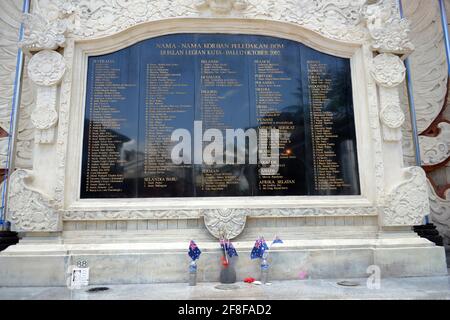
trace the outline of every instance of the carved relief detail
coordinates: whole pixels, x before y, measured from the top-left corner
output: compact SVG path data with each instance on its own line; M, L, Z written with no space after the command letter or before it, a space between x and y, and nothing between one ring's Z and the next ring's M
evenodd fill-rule
M125 209L121 210L88 210L84 211L78 210L68 210L63 212L63 221L101 220L111 220L115 219L130 220L161 219L193 219L201 217L204 211L197 209L155 210L128 210ZM377 216L377 207L348 207L336 208L318 207L316 208L273 208L251 209L234 209L237 210L245 210L248 217L298 217L321 216Z
M392 104L385 106L381 112L381 118L383 122L387 127L395 129L401 127L405 119L405 116L400 108L398 104Z
M243 230L246 224L247 210L245 209L210 209L208 210L203 210L203 214L205 223L207 229L214 237L219 238L223 238L230 239L234 238L240 234Z
M397 56L393 54L388 53L384 53L376 56L373 61L370 71L371 74L377 83L378 85L391 88L400 85L404 81L405 77L406 69L401 59Z
M55 51L49 50L44 50L35 54L31 59L28 65L28 74L32 80L36 85L43 86L50 86L57 85L61 80L65 72L66 67L64 59L61 54Z
M405 115L401 109L400 104L399 93L398 88L392 88L380 87L379 93L380 95L380 108L381 106L380 119L382 124L383 138L386 141L401 141L402 137L402 133L401 128L405 120Z
M16 171L11 175L9 197L9 205L8 220L11 221L13 230L24 232L53 232L62 230L62 223L59 213L54 210L53 201L47 196L29 187L28 183L32 181L33 175L32 171L20 169Z
M380 0L373 4L365 5L363 11L369 33L372 39L372 43L371 46L373 50L381 52L388 52L400 54L408 53L415 49L409 38L410 27L407 20L401 18L395 1L387 0Z
M439 134L435 137L423 136L419 136L421 160L423 165L428 166L435 165L443 162L450 157L450 123L442 122L437 125L440 130Z
M37 53L32 57L28 66L28 75L37 86L36 106L31 115L31 121L37 130L35 132L35 143L52 143L54 140L55 128L58 118L56 110L57 86L64 74L66 69L64 58L57 52L49 50L44 50Z
M247 7L247 1L239 0L196 0L195 6L199 11L208 10L216 14L230 14L233 10L240 11L244 11Z
M65 35L66 35L68 28L68 21L59 17L53 20L49 20L46 16L39 12L31 14L25 14L23 20L25 32L24 33L24 39L18 44L21 48L27 51L38 51L47 49L54 50L60 47L64 47L66 39ZM63 15L63 11L60 11L61 15Z
M370 73L379 86L380 104L380 119L382 123L383 137L385 141L401 141L402 137L401 127L405 120L405 116L400 106L399 85L404 81L406 69L403 63L399 57L393 54L388 53L384 53L378 55L374 58L370 68Z
M388 226L400 226L405 225L410 226L422 224L423 218L430 212L430 206L428 198L427 178L422 168L418 167L403 168L405 180L396 186L393 191L389 193L384 211L383 220L383 225Z
M47 6L52 10L39 10L26 20L29 31L23 45L32 48L47 48L54 49L58 46L65 46L65 36L72 35L81 38L99 37L116 33L140 23L172 18L189 18L207 15L239 17L249 19L266 19L294 23L319 33L329 38L345 41L364 42L372 40L374 50L402 52L410 50L410 43L408 39L408 25L406 21L399 18L395 0L383 0L376 4L367 6L365 0L201 0L148 1L144 0L93 0L89 1L69 0L50 0Z
M121 220L136 220L159 219L196 219L200 218L200 212L196 209L191 210L185 209L179 209L175 210L96 210L80 212L82 211L64 211L63 216L63 221L76 221L91 220L100 221L120 219Z

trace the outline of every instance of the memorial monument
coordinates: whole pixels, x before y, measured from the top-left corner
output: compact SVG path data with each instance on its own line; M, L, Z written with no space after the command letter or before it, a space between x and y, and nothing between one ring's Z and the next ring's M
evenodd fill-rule
M277 262L270 268L270 279L297 279L302 272L313 278L365 277L370 266L380 267L381 277L447 275L444 249L416 235L411 228L421 224L430 210L425 172L419 167L403 165L401 125L407 120L399 102L405 74L404 60L412 51L407 20L401 19L396 1L269 0L79 1L36 0L26 21L25 39L19 44L30 57L26 70L35 87L36 104L30 118L35 130L32 169L16 169L10 180L7 218L23 239L0 254L0 285L65 285L68 267L82 260L89 265L92 284L187 282L189 258L186 253L191 238L204 250L198 268L198 281L218 281L221 251L217 239L221 234L232 240L240 255L235 265L238 279L257 274L259 266L248 258L255 238L279 235L285 241L269 255Z

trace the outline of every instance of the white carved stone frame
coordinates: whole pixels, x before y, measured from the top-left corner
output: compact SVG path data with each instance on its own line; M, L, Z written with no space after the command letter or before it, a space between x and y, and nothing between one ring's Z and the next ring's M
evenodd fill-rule
M378 196L383 193L383 160L381 150L381 135L378 123L378 105L375 82L370 78L369 71L372 54L368 45L333 40L294 24L273 21L219 18L191 19L186 18L155 21L139 25L120 33L94 40L79 41L69 40L66 46L65 55L71 74L62 84L58 145L59 167L57 178L56 200L63 211L63 220L160 219L197 218L204 216L209 217L217 210L228 213L232 210L234 214L255 217L342 216L378 215ZM284 196L197 198L179 198L133 199L80 199L80 184L83 122L85 106L85 94L88 56L110 53L129 46L143 40L158 36L178 33L217 33L265 35L297 41L322 52L341 57L350 58L353 88L353 96L361 192L361 196ZM217 236L217 230L211 232Z

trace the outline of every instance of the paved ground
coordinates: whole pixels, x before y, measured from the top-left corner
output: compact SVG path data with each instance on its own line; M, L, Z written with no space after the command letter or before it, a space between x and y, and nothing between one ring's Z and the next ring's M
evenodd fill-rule
M328 280L275 281L270 285L254 285L238 282L233 290L223 290L215 288L219 283L200 283L194 288L182 283L174 284L119 285L108 285L109 290L101 292L86 292L86 289L76 290L70 290L64 287L28 287L24 288L0 287L0 299L20 299L91 300L130 299L134 300L149 299L168 299L172 300L185 299L445 299L450 300L450 276L442 277L423 277L382 279L380 289L368 289L366 285L366 279L354 279L350 281L359 283L358 287L344 287L336 283L344 279Z

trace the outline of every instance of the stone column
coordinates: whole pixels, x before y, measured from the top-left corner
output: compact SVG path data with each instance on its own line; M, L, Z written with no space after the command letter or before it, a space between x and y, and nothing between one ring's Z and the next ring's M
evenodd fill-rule
M28 65L28 74L36 89L36 99L35 108L32 112L31 119L35 132L35 143L33 157L33 170L18 169L11 175L9 193L8 219L12 225L12 230L40 235L49 233L57 235L62 229L62 221L60 212L55 208L53 199L55 186L54 179L55 175L56 143L56 125L58 121L58 108L59 84L65 75L66 65L63 55L58 51L65 43L65 35L67 28L67 21L60 16L56 17L52 20L48 20L38 12L25 16L25 38L19 45L31 58Z
M405 120L405 116L401 109L400 102L400 89L405 77L405 67L402 59L414 49L408 37L409 27L408 22L400 17L396 3L391 1L380 1L371 5L366 5L363 11L370 37L371 45L374 55L371 65L370 72L378 87L379 105L379 118L382 132L383 144L385 193L380 201L380 224L383 229L394 227L408 227L422 223L423 217L429 213L429 204L425 174L421 167L404 167L403 159L401 127Z

